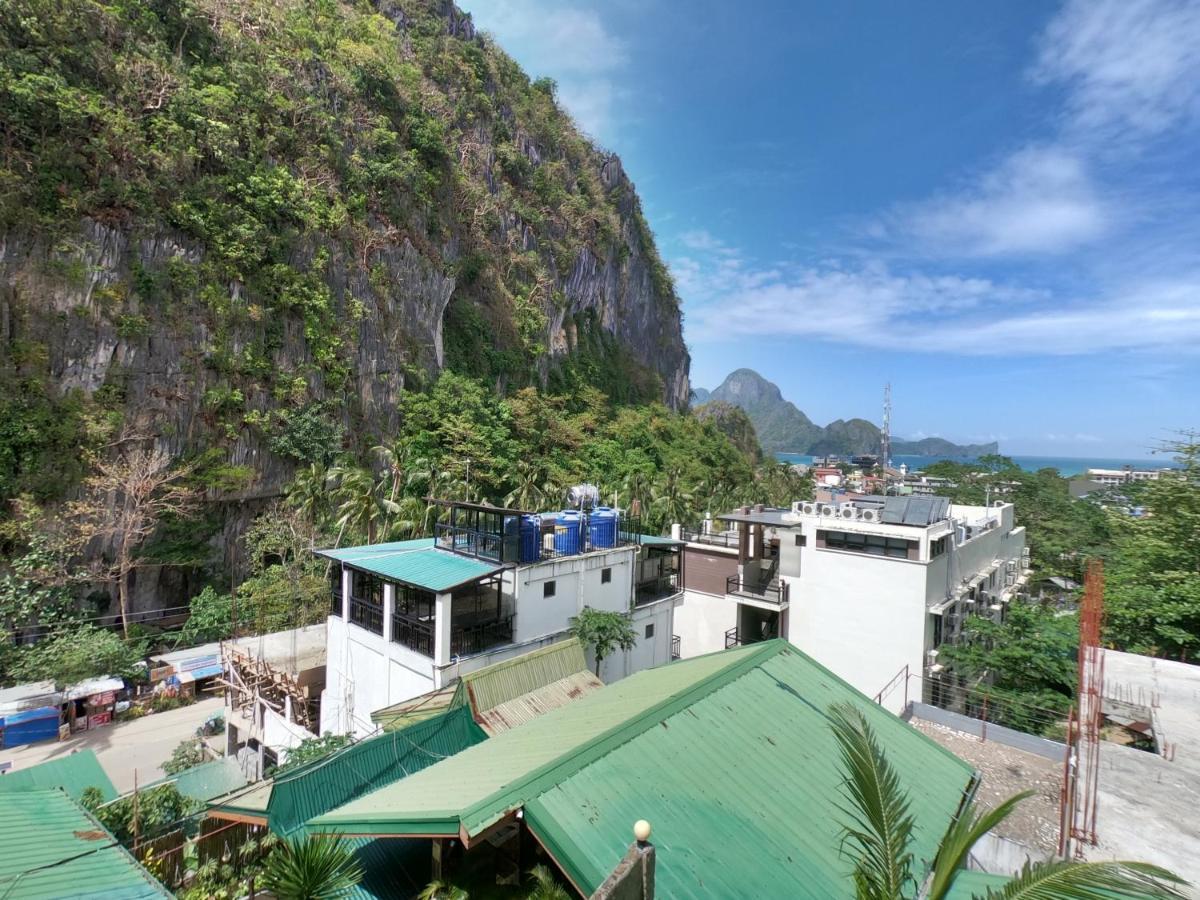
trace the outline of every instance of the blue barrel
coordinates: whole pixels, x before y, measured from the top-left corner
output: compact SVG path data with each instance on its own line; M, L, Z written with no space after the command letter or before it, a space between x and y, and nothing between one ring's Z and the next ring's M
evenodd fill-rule
M520 563L536 562L540 559L541 541L541 526L540 517L535 515L522 515L520 522Z
M580 553L582 518L579 512L574 510L563 510L555 517L555 529L554 544L556 553L560 555L571 555Z
M616 511L607 507L596 507L590 513L588 519L589 538L592 547L598 549L615 547L617 540L617 534L618 516Z

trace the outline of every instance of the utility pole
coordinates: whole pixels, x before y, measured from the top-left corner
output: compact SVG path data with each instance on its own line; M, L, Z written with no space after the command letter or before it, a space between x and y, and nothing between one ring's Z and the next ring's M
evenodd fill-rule
M890 449L891 389L889 381L885 385L882 431L881 436L881 447L882 465L885 470L890 463Z

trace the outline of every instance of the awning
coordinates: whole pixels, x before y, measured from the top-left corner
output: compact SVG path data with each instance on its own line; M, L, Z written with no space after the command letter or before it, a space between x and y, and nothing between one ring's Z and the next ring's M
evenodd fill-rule
M119 678L109 677L101 677L80 682L67 688L64 692L64 700L71 700L82 699L97 694L121 690L125 688L123 680Z
M189 683L222 674L223 668L220 664L216 664L181 672L174 676L180 684Z

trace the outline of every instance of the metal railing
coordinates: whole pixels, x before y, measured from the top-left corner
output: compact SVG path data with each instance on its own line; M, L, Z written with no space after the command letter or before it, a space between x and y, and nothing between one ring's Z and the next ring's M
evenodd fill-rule
M468 655L482 652L492 647L511 642L513 635L513 614L503 618L455 629L451 632L451 645L450 652L452 656Z
M515 562L518 549L515 536L509 539L509 553L505 552L505 540L503 534L441 523L436 523L435 528L435 542L438 547L467 555L499 562Z
M766 581L754 579L746 579L741 576L733 575L726 578L726 594L754 599L776 604L781 604L788 601L788 586L786 582L780 581Z
M682 534L682 539L688 542L699 543L732 548L738 547L739 537L738 532L726 532L708 533L683 529Z
M725 648L728 649L741 645L742 642L739 636L737 627L725 631Z
M415 618L399 614L392 614L390 640L431 658L434 656L434 627L432 621L425 621Z
M341 617L343 613L343 597L340 591L331 591L330 615Z
M671 660L674 661L681 659L681 637L678 635L672 635L671 646Z
M379 635L383 635L383 610L382 605L369 600L352 596L350 602L350 622Z
M637 584L635 588L635 605L644 605L678 593L681 591L678 572L672 572Z

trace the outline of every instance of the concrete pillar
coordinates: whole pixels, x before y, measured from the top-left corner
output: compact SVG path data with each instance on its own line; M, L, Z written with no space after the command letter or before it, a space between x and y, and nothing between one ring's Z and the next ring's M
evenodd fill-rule
M384 582L383 593L383 637L385 641L391 641L391 622L395 607L395 595L396 587L394 583L388 582Z
M674 523L671 527L671 538L674 540L682 540L682 525L678 523Z
M447 666L450 662L451 632L451 593L437 593L435 603L434 666Z
M352 570L347 567L343 566L342 571L342 616L343 622L349 623L350 613L350 601L352 589Z

